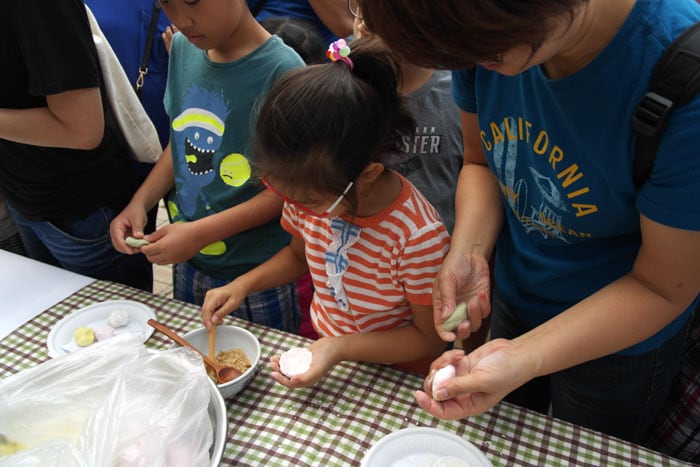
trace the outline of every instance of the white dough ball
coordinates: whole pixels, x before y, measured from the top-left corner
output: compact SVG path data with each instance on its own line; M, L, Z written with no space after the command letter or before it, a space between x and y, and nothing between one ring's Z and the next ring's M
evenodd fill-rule
M312 358L312 354L308 349L299 347L290 349L283 353L280 357L279 364L281 373L290 378L296 375L302 374L309 370Z
M125 326L128 323L129 317L128 311L124 310L115 310L110 313L107 321L110 326L114 328Z
M456 368L452 365L448 365L437 370L433 377L432 384L432 392L435 393L439 385L444 382L450 380L454 378L456 374Z
M105 325L99 326L94 329L95 338L99 341L103 341L113 337L114 333L114 328L106 323Z

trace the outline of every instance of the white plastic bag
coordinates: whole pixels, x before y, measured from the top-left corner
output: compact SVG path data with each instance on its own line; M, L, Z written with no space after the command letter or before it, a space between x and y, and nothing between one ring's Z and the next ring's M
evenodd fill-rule
M206 373L199 357L183 348L160 352L148 352L139 339L127 336L118 336L78 351L46 362L0 381L0 435L28 447L18 453L0 457L0 467L92 467L96 466L135 467L189 467L210 465L209 449L213 440L213 429L208 410L211 395Z

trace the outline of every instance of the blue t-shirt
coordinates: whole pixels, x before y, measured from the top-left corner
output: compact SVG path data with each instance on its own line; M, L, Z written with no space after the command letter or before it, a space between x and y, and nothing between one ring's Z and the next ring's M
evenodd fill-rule
M258 194L264 187L253 179L252 138L258 110L273 83L287 71L304 65L302 59L274 35L254 51L242 58L228 63L212 62L205 52L192 45L180 32L173 36L164 105L172 122L170 138L175 182L175 188L166 201L172 222L185 222L199 219L224 210L248 200ZM276 219L263 225L242 232L206 247L190 260L191 264L204 274L223 279L233 279L268 259L289 243L289 237Z
M693 0L638 0L622 28L610 43L590 64L572 75L556 80L548 79L538 65L513 78L480 68L453 72L453 94L460 109L478 114L482 145L490 168L498 180L506 207L506 221L496 247L495 282L506 299L519 310L528 325L535 327L629 272L641 245L639 212L657 222L677 228L700 231L700 160L697 156L697 136L700 132L700 98L695 98L672 115L649 180L638 192L634 185L632 166L635 142L631 129L631 115L647 89L652 68L667 46L687 27L700 19L700 6ZM676 333L687 320L690 309L656 335L620 353L637 354L656 347Z
M311 6L308 0L247 0L247 4L252 11L259 2L264 2L262 8L256 16L256 20L261 21L268 18L283 17L305 20L315 26L327 45L338 39L338 38L321 20Z

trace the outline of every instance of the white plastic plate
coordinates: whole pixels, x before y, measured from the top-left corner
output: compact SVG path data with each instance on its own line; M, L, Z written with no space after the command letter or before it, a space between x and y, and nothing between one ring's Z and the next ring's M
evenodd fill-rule
M413 427L394 432L384 437L371 448L364 457L361 463L361 467L431 467L435 465L455 465L445 461L452 457L461 460L457 464L467 465L473 467L493 467L492 463L481 451L468 441L463 439L455 434L431 427ZM439 460L443 462L436 464Z
M144 343L155 330L147 324L148 319L157 319L155 312L149 307L139 302L127 300L112 300L98 303L79 309L60 320L50 331L47 339L48 355L53 358L82 349L75 342L73 338L75 330L80 326L94 328L108 324L107 320L112 311L119 310L126 310L130 316L126 326L114 328L114 335L128 334L141 334Z

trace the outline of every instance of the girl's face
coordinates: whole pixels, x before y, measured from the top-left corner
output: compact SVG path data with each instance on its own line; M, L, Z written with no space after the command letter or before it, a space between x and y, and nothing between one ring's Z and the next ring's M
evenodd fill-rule
M345 189L339 196L315 194L310 193L305 195L303 200L294 200L275 188L263 177L262 181L265 186L276 195L283 199L287 203L292 205L309 215L326 218L331 217L337 217L346 212L349 208L343 202L347 194L353 186L353 182L350 182Z
M203 50L220 49L235 33L245 6L243 0L159 0L164 12L168 18L189 41L197 47Z

